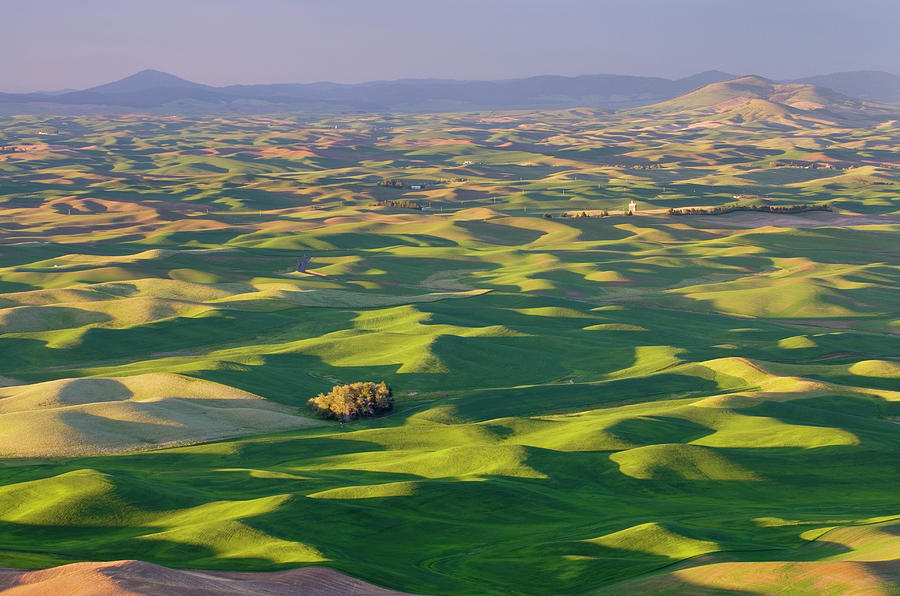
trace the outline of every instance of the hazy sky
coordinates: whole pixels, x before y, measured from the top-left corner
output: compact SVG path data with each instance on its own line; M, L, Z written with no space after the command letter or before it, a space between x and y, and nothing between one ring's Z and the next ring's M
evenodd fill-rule
M710 69L782 79L862 68L900 73L900 0L45 0L0 0L0 35L4 49L0 67L0 90L9 92L83 88L114 80L148 67L163 70L194 81L210 84L334 81L351 82L409 77L479 79L509 78L543 74L569 75L611 73L679 77Z

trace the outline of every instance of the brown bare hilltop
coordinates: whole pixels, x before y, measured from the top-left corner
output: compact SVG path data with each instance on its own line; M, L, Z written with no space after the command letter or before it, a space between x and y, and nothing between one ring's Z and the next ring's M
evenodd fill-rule
M405 593L380 588L327 568L307 567L278 572L262 573L239 573L172 569L141 561L125 560L108 562L82 562L41 570L0 569L0 593L9 596L38 596L57 595L78 596L196 596L307 596L411 596Z

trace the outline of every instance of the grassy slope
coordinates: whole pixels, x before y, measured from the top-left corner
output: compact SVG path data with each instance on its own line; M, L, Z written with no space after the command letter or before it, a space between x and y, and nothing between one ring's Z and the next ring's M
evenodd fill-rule
M85 455L151 448L166 444L175 444L316 425L317 421L294 415L292 411L252 394L219 384L166 373L151 373L117 378L87 378L63 379L0 389L0 457L44 457Z

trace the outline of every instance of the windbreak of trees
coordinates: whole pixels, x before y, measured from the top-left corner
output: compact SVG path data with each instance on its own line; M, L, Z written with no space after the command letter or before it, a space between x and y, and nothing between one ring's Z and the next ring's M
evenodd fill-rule
M812 161L789 159L778 159L770 162L770 167L788 167L812 169L836 169L836 166L832 163L820 161Z
M307 405L319 415L325 418L343 421L347 421L364 417L370 417L393 409L394 402L391 388L383 381L377 384L373 382L358 382L344 385L334 386L328 394L321 394L307 401Z
M383 178L379 184L381 186L399 188L403 188L404 184L402 180L398 179Z
M414 201L406 199L399 200L384 200L376 202L374 206L390 207L422 210L422 206L418 203Z
M604 209L599 211L595 216L590 215L585 211L580 212L570 216L566 212L561 216L566 217L581 218L604 217L609 217L609 211Z
M797 213L811 211L832 211L831 205L825 204L803 204L781 205L747 205L729 204L725 205L712 207L696 207L670 208L667 213L672 216L691 215L717 215L737 211L751 211L777 213Z

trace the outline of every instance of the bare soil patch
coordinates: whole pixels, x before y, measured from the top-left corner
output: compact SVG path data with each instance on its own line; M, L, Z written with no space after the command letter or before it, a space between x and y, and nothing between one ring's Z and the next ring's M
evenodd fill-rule
M182 596L311 596L410 596L405 593L381 588L327 568L307 567L278 572L260 573L221 572L172 569L140 561L92 562L76 563L43 570L0 569L0 592L10 596L45 596L51 594L65 594L69 596L168 596L175 594Z

